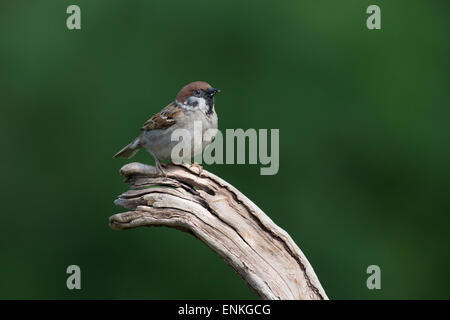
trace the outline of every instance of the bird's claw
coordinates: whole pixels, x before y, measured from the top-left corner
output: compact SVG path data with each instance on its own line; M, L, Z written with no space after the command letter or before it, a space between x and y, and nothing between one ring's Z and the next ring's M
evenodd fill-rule
M193 166L194 167L196 167L197 168L199 172L198 171L198 176L201 177L203 172L203 170L202 166L195 162L193 163L191 163L190 168L191 170Z

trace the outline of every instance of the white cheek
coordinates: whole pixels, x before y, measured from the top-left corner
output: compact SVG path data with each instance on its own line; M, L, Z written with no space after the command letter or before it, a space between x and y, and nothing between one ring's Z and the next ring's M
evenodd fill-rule
M187 104L183 104L183 107L187 110L192 110L192 111L196 110L196 109L201 111L205 114L208 110L209 109L204 98L195 97L191 97L187 99L190 101L188 102L197 102L197 106L193 107L186 103Z
M208 110L209 109L206 103L206 100L204 98L200 98L199 101L198 108L204 113L206 113Z

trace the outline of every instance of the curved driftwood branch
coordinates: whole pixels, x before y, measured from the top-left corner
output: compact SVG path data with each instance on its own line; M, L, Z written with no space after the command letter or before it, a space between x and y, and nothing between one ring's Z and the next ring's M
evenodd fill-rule
M158 176L154 167L139 163L131 163L123 166L120 172L131 185L131 189L119 196L115 203L131 211L111 216L109 222L111 228L119 230L145 226L166 226L189 232L207 245L238 273L255 292L263 299L328 299L313 269L302 252L287 233L279 227L251 201L235 188L220 178L206 171L200 176L188 166L179 166L171 165L166 167L167 178Z

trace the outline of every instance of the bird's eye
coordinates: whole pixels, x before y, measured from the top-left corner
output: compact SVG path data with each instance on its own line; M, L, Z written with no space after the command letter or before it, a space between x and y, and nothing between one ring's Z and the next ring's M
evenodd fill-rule
M194 95L198 97L199 96L201 95L201 91L199 90L194 90Z

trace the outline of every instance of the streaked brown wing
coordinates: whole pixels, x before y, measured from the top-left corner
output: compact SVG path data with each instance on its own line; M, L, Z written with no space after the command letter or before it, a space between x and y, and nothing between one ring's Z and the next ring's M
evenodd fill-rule
M153 115L150 119L145 122L141 129L142 131L146 130L150 130L161 129L167 128L175 124L178 117L182 115L183 110L173 102L166 106L163 110L157 114Z

